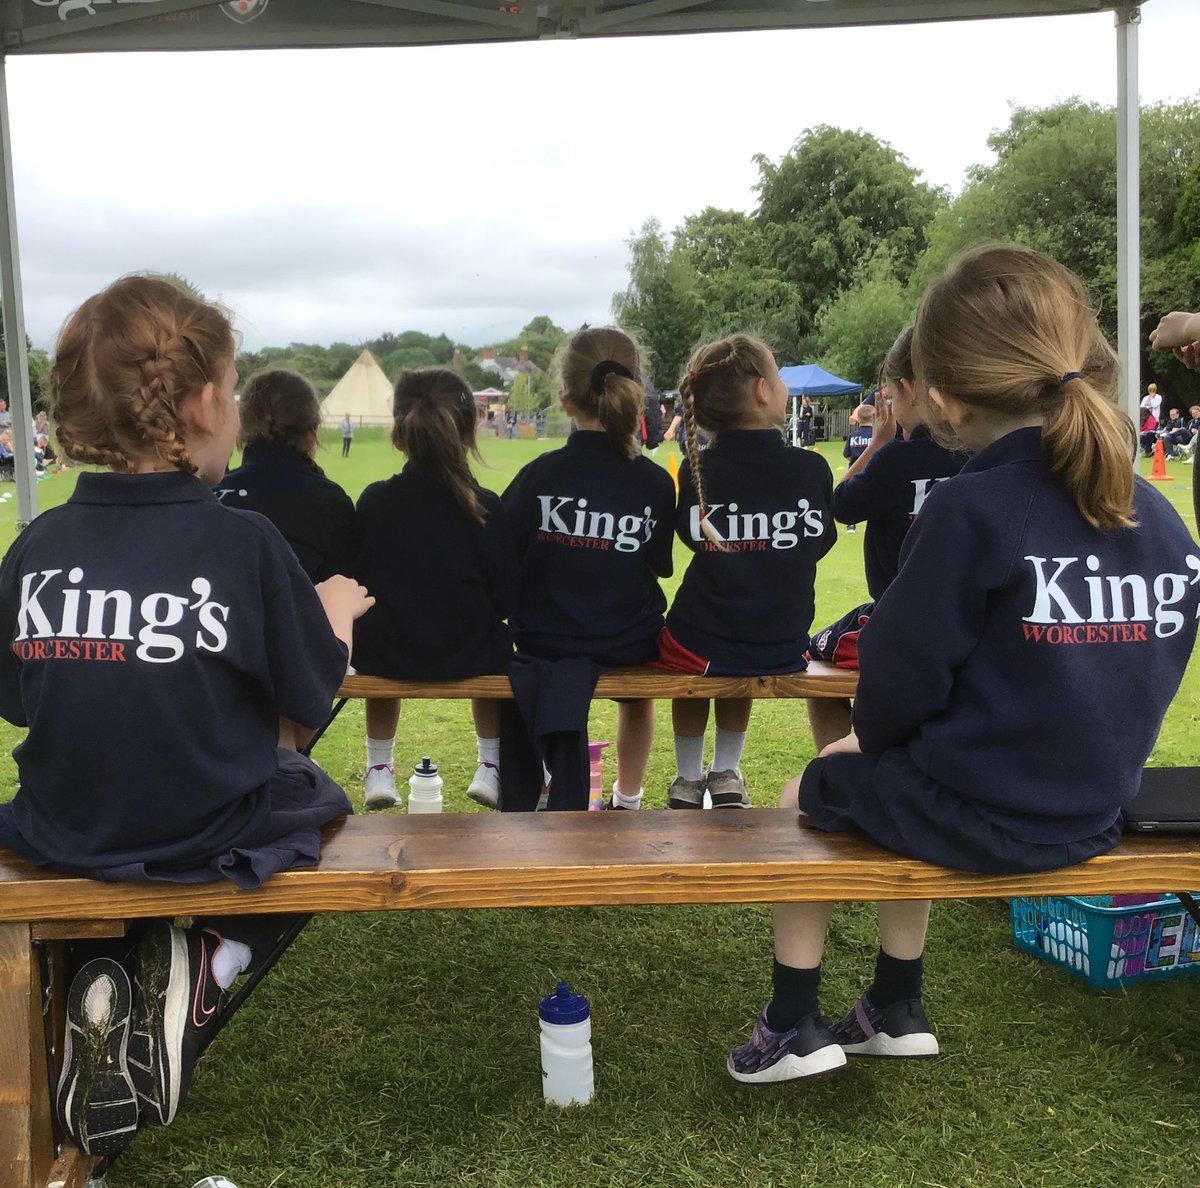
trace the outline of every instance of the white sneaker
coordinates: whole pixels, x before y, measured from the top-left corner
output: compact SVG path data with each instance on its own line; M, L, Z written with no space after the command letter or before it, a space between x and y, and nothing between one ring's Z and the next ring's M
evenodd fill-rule
M364 806L367 811L371 811L400 806L403 802L395 786L394 768L390 765L374 765L367 770L364 780Z
M498 768L492 764L480 763L475 772L467 791L468 798L486 808L496 810L500 809L500 780Z

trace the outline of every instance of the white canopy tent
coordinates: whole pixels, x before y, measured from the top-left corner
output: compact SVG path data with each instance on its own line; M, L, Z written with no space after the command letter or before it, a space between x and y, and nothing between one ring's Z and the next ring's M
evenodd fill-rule
M327 426L337 425L347 414L356 425L391 425L393 421L393 387L370 351L365 348L322 402L322 419Z
M77 52L379 46L663 34L794 27L823 27L1111 12L1116 17L1118 88L1118 219L1119 351L1124 365L1125 405L1134 416L1139 396L1138 349L1140 301L1139 250L1139 130L1137 29L1141 6L1128 0L580 0L540 0L527 6L515 0L249 0L0 0L0 243L0 288L17 461L19 527L37 515L33 452L5 68L7 55ZM188 12L188 20L163 19Z

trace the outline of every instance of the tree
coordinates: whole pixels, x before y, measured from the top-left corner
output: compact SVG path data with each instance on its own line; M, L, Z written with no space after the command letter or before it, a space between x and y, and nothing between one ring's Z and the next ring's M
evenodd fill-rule
M44 351L33 347L31 340L26 336L27 372L32 409L39 408L43 399L47 393L51 364L48 354ZM8 383L6 343L0 337L0 398L12 405Z

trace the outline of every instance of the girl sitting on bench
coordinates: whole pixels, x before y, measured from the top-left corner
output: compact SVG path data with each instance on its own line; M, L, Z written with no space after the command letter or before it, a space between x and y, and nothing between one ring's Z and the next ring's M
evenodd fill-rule
M128 276L86 301L66 322L57 344L49 394L60 446L69 458L108 470L83 473L67 505L42 514L17 538L0 569L0 714L29 733L15 751L20 787L14 801L0 806L0 843L37 865L96 879L199 883L227 878L249 890L284 868L317 863L322 825L351 811L343 791L311 760L277 746L281 717L314 729L323 723L348 663L353 620L373 602L356 581L336 576L314 588L280 533L258 514L221 507L211 489L225 472L238 431L234 334L226 314L164 277ZM68 1138L92 1155L111 1156L129 1143L140 1121L169 1124L188 1090L194 1061L222 1024L225 993L242 971L255 972L299 926L294 917L246 916L179 927L150 921L122 941L91 941L74 946L56 1110Z
M1080 862L1113 848L1121 834L1121 806L1130 800L1192 650L1196 632L1200 552L1170 503L1132 472L1134 426L1115 406L1118 366L1079 278L1047 257L1016 246L984 246L958 256L924 295L914 328L914 363L927 422L974 453L959 475L934 486L907 537L899 571L860 636L861 675L853 712L853 733L831 744L784 791L784 804L803 809L802 824L833 831L859 829L897 853L955 869L993 873L1040 871ZM819 1013L820 964L832 904L775 905L773 992L749 1039L729 1055L728 1072L740 1082L758 1083L809 1077L845 1064L847 1055L928 1058L939 1051L920 1002L928 902L879 904L880 946L873 983L835 1025Z

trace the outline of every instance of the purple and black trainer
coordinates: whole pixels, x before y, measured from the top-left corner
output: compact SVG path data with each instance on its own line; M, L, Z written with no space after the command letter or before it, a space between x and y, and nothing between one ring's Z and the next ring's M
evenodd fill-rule
M819 1015L807 1015L793 1028L783 1032L775 1032L768 1026L765 1007L757 1019L750 1039L732 1052L727 1061L727 1071L736 1081L752 1084L778 1082L814 1076L844 1066L846 1062L845 1054L834 1038L829 1020Z
M939 1052L938 1040L932 1035L920 999L908 999L897 1002L882 1010L874 1006L865 992L849 1012L832 1027L835 1040L846 1054L887 1058L927 1059L937 1056Z

